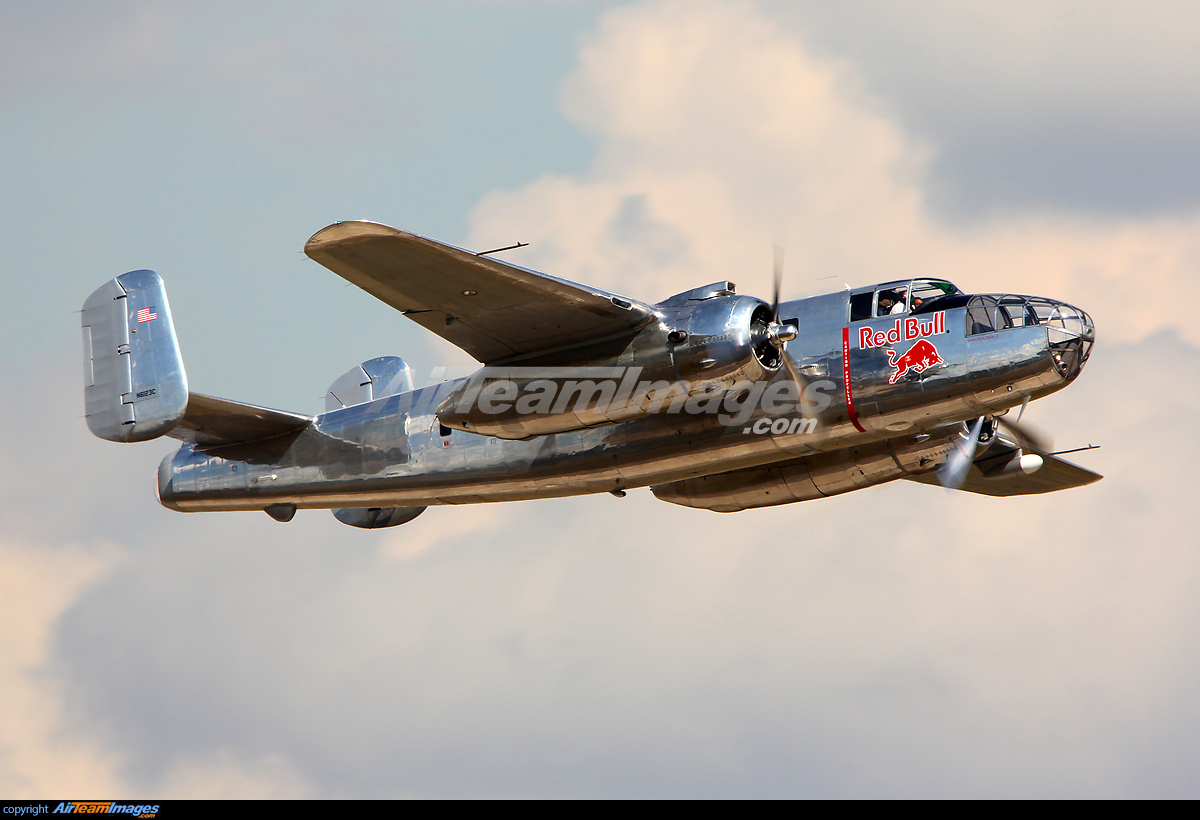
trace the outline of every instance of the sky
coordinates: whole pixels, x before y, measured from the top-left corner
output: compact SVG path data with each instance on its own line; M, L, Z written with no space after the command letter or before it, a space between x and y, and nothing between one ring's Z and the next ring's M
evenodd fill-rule
M1200 606L1193 468L1200 458L1191 423L1200 388L1200 332L1177 304L1194 290L1200 257L1200 7L1184 2L774 2L770 0L471 0L343 4L55 1L0 4L0 277L12 296L3 333L0 467L0 796L348 797L1200 797ZM153 472L175 441L120 446L91 437L82 418L78 309L91 290L123 271L150 267L163 275L193 390L296 411L319 413L327 384L362 360L403 355L418 377L471 359L303 256L303 242L327 223L368 218L473 249L528 242L510 261L651 302L703 283L732 278L744 293L769 293L772 241L786 236L785 297L929 274L971 291L1035 293L1080 305L1097 320L1098 345L1078 382L1025 412L1060 448L1103 445L1074 458L1106 479L1052 496L993 499L900 482L819 501L723 516L661 503L647 492L438 509L398 528L366 533L309 510L284 525L256 513L176 514L156 504Z

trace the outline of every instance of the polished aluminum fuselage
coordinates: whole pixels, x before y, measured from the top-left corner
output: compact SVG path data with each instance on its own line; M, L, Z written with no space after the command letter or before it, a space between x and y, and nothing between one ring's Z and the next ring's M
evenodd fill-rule
M924 457L906 462L895 455L928 440L930 453L942 452L961 421L998 412L1062 388L1079 373L1055 368L1047 327L1035 325L970 336L964 330L966 307L944 310L945 331L935 339L942 363L915 376L892 382L887 345L861 349L855 342L863 327L886 332L897 320L890 316L848 324L848 293L837 293L783 304L780 315L799 317L800 336L786 350L805 380L832 384L830 405L816 414L815 429L778 434L745 432L764 416L760 409L742 425L724 426L712 415L662 414L576 431L514 441L442 427L437 410L461 383L446 382L325 413L300 432L250 444L197 448L188 444L162 462L157 482L163 505L180 511L259 510L278 503L304 508L405 507L530 499L616 491L802 459L825 460L852 474L856 461L840 451L857 447L892 455L902 473L937 466Z

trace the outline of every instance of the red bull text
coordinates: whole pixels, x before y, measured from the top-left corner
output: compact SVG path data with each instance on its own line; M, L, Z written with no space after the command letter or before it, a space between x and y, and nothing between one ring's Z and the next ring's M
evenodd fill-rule
M922 321L919 317L897 318L892 328L886 330L864 327L859 330L860 349L866 349L915 340L946 333L945 310L933 314L928 321Z

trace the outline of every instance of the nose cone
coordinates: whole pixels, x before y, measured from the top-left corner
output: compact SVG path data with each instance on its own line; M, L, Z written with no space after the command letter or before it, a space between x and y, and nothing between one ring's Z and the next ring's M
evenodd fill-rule
M1070 381L1077 377L1088 358L1095 340L1095 330L1093 321L1087 313L1080 309L1064 303L1056 303L1043 322L1047 329L1051 357L1057 371L1065 380Z

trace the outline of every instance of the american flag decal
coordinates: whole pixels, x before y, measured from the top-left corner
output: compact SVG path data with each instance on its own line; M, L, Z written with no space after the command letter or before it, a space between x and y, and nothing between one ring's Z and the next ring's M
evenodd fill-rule
M142 308L137 311L137 320L139 324L155 320L158 316L154 311L155 306L149 306L151 307Z

